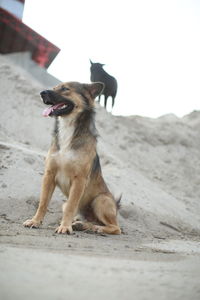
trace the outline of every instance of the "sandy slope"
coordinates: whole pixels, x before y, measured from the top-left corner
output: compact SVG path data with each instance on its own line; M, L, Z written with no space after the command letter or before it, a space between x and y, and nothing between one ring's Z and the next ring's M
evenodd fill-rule
M41 297L49 299L87 299L107 297L107 299L133 299L133 295L138 299L199 299L200 295L199 281L200 275L200 203L199 199L200 165L200 136L199 131L200 113L196 111L181 119L173 115L167 115L157 119L142 118L138 116L128 117L115 117L105 112L104 108L97 107L97 125L100 135L98 146L105 178L116 196L123 192L122 207L118 216L124 233L120 236L93 235L80 232L70 236L61 236L53 233L61 217L61 204L64 198L58 190L53 198L43 225L40 230L23 229L22 222L33 215L37 205L43 171L45 153L50 143L53 119L41 117L43 106L38 95L44 87L4 57L0 56L1 121L0 126L0 184L1 188L0 201L0 267L2 271L0 275L0 295L5 299L19 299Z

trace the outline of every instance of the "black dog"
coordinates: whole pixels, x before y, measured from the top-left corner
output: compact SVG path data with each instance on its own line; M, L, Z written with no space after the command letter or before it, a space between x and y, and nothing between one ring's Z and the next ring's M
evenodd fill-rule
M91 82L98 82L96 81L102 82L104 83L104 87L103 91L100 96L99 94L98 102L100 102L100 99L101 95L104 95L104 106L106 109L107 101L108 97L111 96L112 98L112 108L113 108L117 91L117 80L106 72L103 68L104 64L98 63L94 63L90 60L91 65L90 69L91 73L91 78L90 76Z

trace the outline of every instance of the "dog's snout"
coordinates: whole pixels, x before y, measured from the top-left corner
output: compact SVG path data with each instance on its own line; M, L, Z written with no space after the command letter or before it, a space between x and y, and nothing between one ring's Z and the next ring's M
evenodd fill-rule
M48 94L48 90L45 90L40 93L41 97L42 97Z
M52 104L51 97L51 91L49 90L45 90L41 92L40 95L43 100L44 104Z

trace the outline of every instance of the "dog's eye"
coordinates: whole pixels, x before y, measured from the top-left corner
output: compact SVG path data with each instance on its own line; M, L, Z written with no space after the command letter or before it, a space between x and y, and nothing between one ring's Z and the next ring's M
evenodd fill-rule
M65 87L63 87L62 86L61 91L69 91L69 88Z

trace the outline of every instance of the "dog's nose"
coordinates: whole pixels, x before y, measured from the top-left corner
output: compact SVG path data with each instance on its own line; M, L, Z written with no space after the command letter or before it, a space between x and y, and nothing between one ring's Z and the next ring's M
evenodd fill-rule
M51 91L49 90L45 90L41 92L40 95L45 105L46 104L49 105L47 104L52 104L51 99Z
M42 97L48 94L48 90L45 90L40 93L41 97Z

